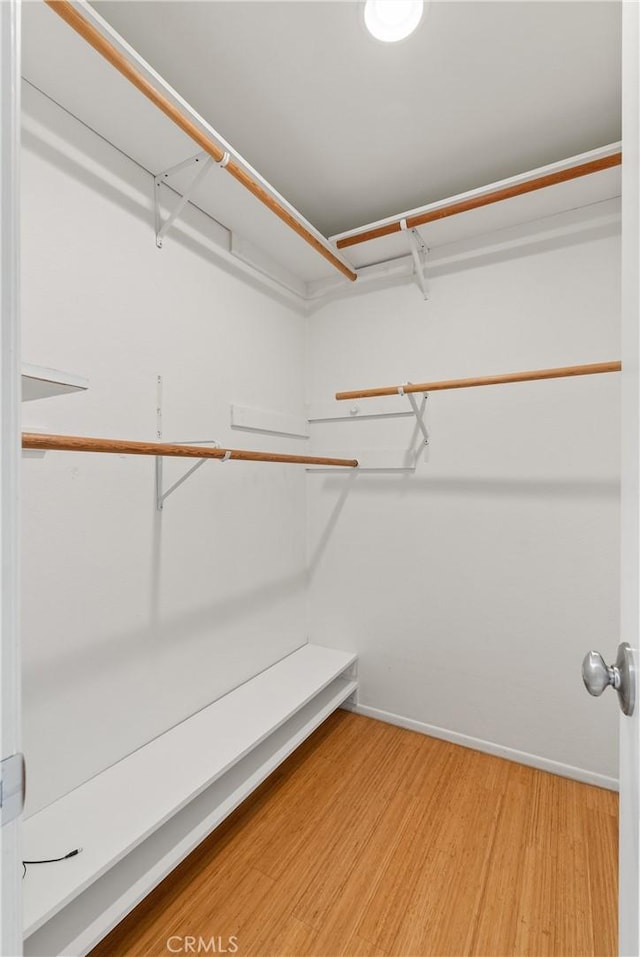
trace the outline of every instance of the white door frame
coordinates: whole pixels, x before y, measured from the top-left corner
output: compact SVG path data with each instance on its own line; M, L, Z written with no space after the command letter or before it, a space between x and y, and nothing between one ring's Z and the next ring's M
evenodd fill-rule
M621 638L632 646L638 674L640 625L640 248L640 8L635 0L626 0L623 4L623 151L622 184L622 468ZM637 703L633 717L620 716L620 757L619 954L635 957L640 953L640 709Z
M20 666L19 643L19 557L18 553L20 434L19 264L20 28L20 0L0 0L0 400L0 758L5 759L20 752ZM0 954L12 956L22 954L22 905L20 829L22 820L18 817L0 828ZM7 818L9 778L5 764L2 776L2 815Z

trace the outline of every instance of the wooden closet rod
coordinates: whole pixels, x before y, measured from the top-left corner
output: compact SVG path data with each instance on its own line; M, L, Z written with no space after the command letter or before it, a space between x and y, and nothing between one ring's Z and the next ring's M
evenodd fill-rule
M430 382L405 384L401 386L392 386L373 389L339 392L334 395L337 400L346 400L395 395L401 390L405 393L418 393L519 382L605 373L621 371L621 361L614 361L592 364L528 371L489 376Z
M447 204L406 217L406 228L411 229L432 222L528 193L610 168L621 164L622 156L621 151L607 156L548 174L490 192L463 200ZM396 221L371 228L364 227L362 231L347 236L337 241L336 246L341 249L402 231L402 218Z
M56 13L185 133L219 164L225 157L225 151L157 89L89 22L82 16L69 0L45 0L46 4ZM235 161L229 157L223 168L229 173L286 224L352 282L357 279L357 273L343 262L256 181Z
M131 454L138 455L222 459L329 466L358 467L357 459L348 459L295 455L231 449L213 448L201 446L143 442L113 439L49 434L22 433L22 448L36 450Z

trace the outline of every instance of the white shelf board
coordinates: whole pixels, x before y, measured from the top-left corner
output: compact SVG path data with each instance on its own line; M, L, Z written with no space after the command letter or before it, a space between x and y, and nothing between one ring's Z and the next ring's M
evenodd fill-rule
M619 197L621 193L621 168L617 166L562 183L438 220L418 227L418 232L430 251L472 238L522 224L529 223L572 210L591 206ZM401 231L349 247L345 251L356 268L400 258L410 252L408 239ZM464 198L483 194L492 188L489 186L464 194ZM519 181L522 177L514 177L494 186L508 185ZM450 201L455 203L457 196L439 203L433 204L434 208ZM599 155L602 151L593 151Z
M253 750L355 662L354 654L307 644L268 669L24 821L24 855L26 859L56 857L75 847L83 847L82 854L57 864L29 869L24 884L24 925L26 937L39 928Z
M21 372L22 384L22 401L30 401L84 390L88 389L88 380L80 376L49 368L23 363Z
M301 416L295 416L270 410L257 409L236 404L230 404L230 415L231 427L235 429L294 436L304 438L309 438L309 425L307 420Z
M308 405L308 421L310 425L319 422L346 420L354 421L360 419L396 417L410 417L415 415L406 400L399 401L401 397L397 394L392 396L362 400L345 401L341 400L315 402Z
M227 773L187 805L158 830L25 941L25 957L51 957L62 953L67 957L86 954L257 787L331 714L357 690L357 680L338 677Z

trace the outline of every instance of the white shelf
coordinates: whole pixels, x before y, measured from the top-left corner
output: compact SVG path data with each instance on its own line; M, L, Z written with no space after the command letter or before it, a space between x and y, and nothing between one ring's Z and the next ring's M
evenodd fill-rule
M621 196L621 165L584 176L440 219L418 226L418 232L431 254L438 249L473 238L582 208L590 208ZM622 149L619 142L558 162L421 207L399 214L406 218L425 212L435 211L440 207L475 199L489 193L511 187L543 175L548 175L582 163L601 159ZM396 260L410 252L406 235L399 231L346 248L350 260L358 270L371 264ZM359 228L370 229L395 221L400 217L395 216ZM350 231L331 237L334 242L360 230Z
M338 677L230 771L208 788L117 864L41 928L25 940L24 957L41 957L85 955L158 884L335 710L357 689L357 681Z
M131 84L123 82L122 76L65 23L42 4L30 3L23 6L22 27L22 72L27 81L145 169L158 173L200 153L200 148ZM240 239L259 250L259 260L266 255L299 280L340 277L336 269L231 176L214 167L192 196L192 202L234 234L236 245ZM211 128L129 47L129 55L138 70L200 128L208 132ZM94 10L83 5L81 13L120 50L126 45ZM270 195L275 195L274 188L244 161L239 161ZM171 179L177 189L182 189L194 178L188 169ZM30 123L29 103L34 98L25 90L27 107L26 122ZM220 134L213 137L223 144Z
M24 927L28 954L85 953L140 900L330 714L357 688L356 682L340 676L353 664L356 655L308 644L25 821L24 828L24 857L30 859L53 857L79 846L84 850L76 857L56 864L30 868L24 882Z
M88 389L88 380L80 376L49 368L22 363L22 401L30 401L84 390Z
M235 429L307 438L309 437L309 425L307 419L300 416L295 416L269 410L256 409L232 403L230 407L231 417L231 427Z

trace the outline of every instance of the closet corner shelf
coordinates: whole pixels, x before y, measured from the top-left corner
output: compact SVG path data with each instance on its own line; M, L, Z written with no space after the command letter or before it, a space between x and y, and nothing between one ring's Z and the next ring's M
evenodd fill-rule
M73 374L49 368L23 363L21 369L22 391L22 401L29 401L86 390L89 384L86 378Z
M25 954L86 954L325 720L358 688L351 672L356 656L349 652L307 644L27 819L24 824L24 855L27 860L56 855L54 849L82 847L83 851L74 858L38 868L30 868L23 882Z

